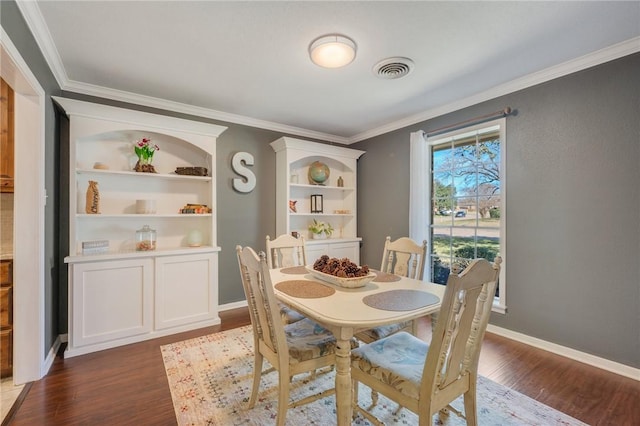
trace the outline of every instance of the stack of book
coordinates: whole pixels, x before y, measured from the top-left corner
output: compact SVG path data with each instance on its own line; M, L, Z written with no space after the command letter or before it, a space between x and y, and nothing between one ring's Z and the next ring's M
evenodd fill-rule
M84 255L97 254L101 254L109 252L109 240L94 240L92 241L82 241L82 254Z
M180 213L187 214L204 214L211 213L212 211L213 210L206 205L202 204L186 204L181 210L180 208Z

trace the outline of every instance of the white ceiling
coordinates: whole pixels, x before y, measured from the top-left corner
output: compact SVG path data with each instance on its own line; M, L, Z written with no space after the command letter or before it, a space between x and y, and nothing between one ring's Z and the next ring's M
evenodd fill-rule
M352 2L188 1L19 1L19 6L63 89L178 111L343 143L354 142L621 56L640 51L640 1L501 2L363 1ZM323 69L310 62L307 50L312 39L328 33L340 33L353 38L359 47L355 61L342 69ZM415 61L415 71L400 80L384 80L373 75L372 68L379 60L400 55Z

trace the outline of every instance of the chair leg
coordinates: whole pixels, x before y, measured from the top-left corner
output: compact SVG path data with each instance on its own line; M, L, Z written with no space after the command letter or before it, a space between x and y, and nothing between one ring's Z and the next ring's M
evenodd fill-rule
M373 406L367 409L366 409L359 405L359 382L355 380L352 380L352 397L353 395L352 404L353 409L352 418L354 421L358 414L362 415L366 419L374 426L384 426L384 424L371 413L369 411Z
M282 370L279 373L279 386L278 401L277 418L276 422L277 426L284 426L285 422L286 414L288 409L289 403L289 380L290 378L287 370L284 375Z
M433 416L421 415L419 415L418 425L421 426L431 426L434 424L433 421ZM442 423L435 423L438 424L444 424ZM423 414L427 414L429 413L425 413Z
M254 356L254 360L253 381L251 394L249 402L249 408L253 408L257 399L260 381L262 376L263 356L259 351L255 351Z
M359 382L354 380L352 380L352 407L354 408L352 413L352 417L355 419L358 410L356 408L358 405L359 397L358 393L359 387Z
M464 395L465 416L468 426L477 426L477 411L476 392L476 388L474 384Z

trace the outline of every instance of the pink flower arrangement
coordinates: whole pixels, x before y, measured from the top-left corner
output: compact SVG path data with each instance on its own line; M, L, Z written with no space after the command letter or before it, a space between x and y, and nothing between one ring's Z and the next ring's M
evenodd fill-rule
M159 147L155 144L152 143L150 138L143 138L138 141L137 140L134 148L140 162L150 164L152 161L155 151L159 150Z

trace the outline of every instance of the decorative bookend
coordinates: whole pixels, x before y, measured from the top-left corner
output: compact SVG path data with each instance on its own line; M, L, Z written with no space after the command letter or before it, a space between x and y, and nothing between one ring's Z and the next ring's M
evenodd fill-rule
M98 186L98 181L89 181L89 184L86 195L86 203L85 212L88 214L100 214L100 198Z

